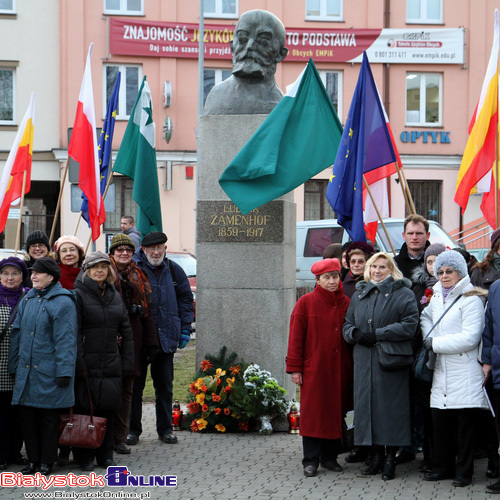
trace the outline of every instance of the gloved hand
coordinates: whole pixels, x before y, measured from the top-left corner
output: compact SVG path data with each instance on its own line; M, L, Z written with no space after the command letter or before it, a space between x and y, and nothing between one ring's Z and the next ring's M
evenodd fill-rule
M185 348L188 343L190 339L190 332L186 330L182 330L180 335L179 344L179 348L181 349Z
M158 346L154 345L153 345L146 347L146 362L148 363L152 363L156 356L159 350Z
M423 345L427 350L431 351L433 350L432 343L433 338L428 336L423 339Z
M59 388L61 388L68 387L70 383L71 379L71 377L69 376L65 376L63 377L57 377L56 379L56 383Z
M359 329L358 328L354 328L352 331L352 337L355 343L358 343L361 333Z
M361 346L362 345L369 347L373 346L377 341L375 333L371 332L360 332L358 342Z

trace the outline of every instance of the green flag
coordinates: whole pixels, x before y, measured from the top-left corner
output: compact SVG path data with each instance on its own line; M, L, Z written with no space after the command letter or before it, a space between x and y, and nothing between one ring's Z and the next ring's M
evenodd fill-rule
M294 83L287 87L287 93L224 171L219 180L221 187L244 214L270 201L291 191L333 164L342 134L342 127L329 97L311 58L305 69Z
M149 87L145 76L131 113L130 118L113 167L113 171L123 174L134 180L132 196L138 205L138 213L136 225L142 236L152 231L162 231L162 224L158 177L156 160L155 139L155 125L153 121L151 95Z

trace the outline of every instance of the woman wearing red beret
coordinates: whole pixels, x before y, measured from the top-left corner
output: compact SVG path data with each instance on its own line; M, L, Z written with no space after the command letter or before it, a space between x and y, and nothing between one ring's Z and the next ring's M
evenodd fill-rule
M291 316L286 371L291 374L293 382L300 386L301 406L301 419L300 432L302 436L304 457L302 461L305 477L315 477L320 464L326 469L341 472L342 468L337 462L342 436L342 422L346 412L352 408L352 352L342 336L342 324L350 301L344 294L340 277L340 263L338 259L324 259L312 265L311 272L316 276L316 286L314 291L301 297L296 304Z

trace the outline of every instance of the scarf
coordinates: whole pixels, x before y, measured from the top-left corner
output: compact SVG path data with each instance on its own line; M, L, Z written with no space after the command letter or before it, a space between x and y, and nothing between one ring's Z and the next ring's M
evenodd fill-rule
M495 253L493 259L493 264L497 272L500 272L500 255L497 253Z
M17 289L11 289L4 286L0 283L0 305L8 306L11 312L18 302L23 292L27 292L30 288L25 288L21 286Z
M379 281L376 281L372 279L369 281L376 286L378 286L385 282L387 279L391 277L390 273L387 277Z
M451 291L455 288L456 284L448 288L446 288L442 287L443 295L443 303L444 303L447 297Z
M146 318L149 314L148 296L150 296L152 292L150 285L143 271L132 261L122 270L118 269L114 260L113 256L109 256L116 275L115 286L125 303L127 309L130 309L133 304L140 304L144 309Z
M73 290L75 281L81 269L80 267L72 267L59 263L59 267L61 274L59 281L61 283L62 287L68 290Z

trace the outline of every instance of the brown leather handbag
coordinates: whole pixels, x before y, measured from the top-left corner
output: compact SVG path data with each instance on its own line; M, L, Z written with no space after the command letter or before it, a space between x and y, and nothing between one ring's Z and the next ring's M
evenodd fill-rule
M90 415L73 414L73 408L70 408L69 414L61 414L59 424L59 445L83 448L96 449L100 447L104 439L106 429L107 419L103 417L94 416L92 400L87 379L87 388L89 396L89 401Z

